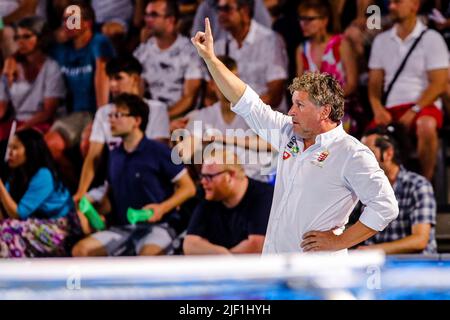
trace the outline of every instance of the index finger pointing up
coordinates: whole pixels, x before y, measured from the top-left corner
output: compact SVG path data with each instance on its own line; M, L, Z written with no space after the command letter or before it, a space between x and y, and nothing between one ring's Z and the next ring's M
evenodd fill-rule
M205 36L207 37L211 37L212 35L210 23L208 16L207 18L206 16L205 21Z

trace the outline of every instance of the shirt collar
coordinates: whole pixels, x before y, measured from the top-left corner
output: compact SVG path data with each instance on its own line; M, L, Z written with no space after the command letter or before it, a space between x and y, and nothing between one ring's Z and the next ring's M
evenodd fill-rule
M131 152L127 152L124 148L124 145L123 140L119 148L121 152L127 154L131 154L139 152L140 152L145 149L144 148L147 138L144 136L138 144L136 148Z
M345 132L343 128L342 121L337 127L331 130L316 136L315 143L319 145L323 145L327 144L331 142L337 138L342 136L346 133Z
M402 184L400 183L399 185L399 182L400 182L406 179L406 180L408 179L407 175L407 171L403 165L400 165L400 169L395 180L395 181L393 185L393 189L396 190L398 186Z
M243 42L244 43L252 44L256 41L257 27L256 23L252 18L249 30ZM228 33L227 36L229 40L237 43L230 33Z
M397 30L398 24L395 24L393 28L391 28L390 34L391 38L392 38L398 41L405 42L409 41L409 40L418 38L422 32L422 31L426 29L426 26L421 22L420 18L417 18L416 24L412 32L403 40L400 39L397 35Z

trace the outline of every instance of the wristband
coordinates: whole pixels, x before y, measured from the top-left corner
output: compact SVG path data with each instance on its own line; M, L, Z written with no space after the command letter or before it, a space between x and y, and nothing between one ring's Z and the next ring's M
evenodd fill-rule
M412 106L411 109L413 112L418 113L421 111L421 107L420 106L416 104L417 105Z

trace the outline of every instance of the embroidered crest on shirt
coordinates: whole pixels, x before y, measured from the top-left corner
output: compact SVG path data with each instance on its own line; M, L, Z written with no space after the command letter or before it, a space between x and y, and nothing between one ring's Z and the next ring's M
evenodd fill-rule
M294 135L287 144L283 153L283 160L286 160L292 156L296 157L300 150L297 144L296 138Z
M321 152L317 152L315 155L315 159L311 161L311 163L320 167L323 167L325 161L329 155L329 151L327 150L325 150Z

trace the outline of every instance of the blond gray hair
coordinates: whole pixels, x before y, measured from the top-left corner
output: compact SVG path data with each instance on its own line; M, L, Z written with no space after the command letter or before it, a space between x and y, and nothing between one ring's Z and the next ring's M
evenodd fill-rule
M323 106L328 105L332 108L329 117L334 122L339 122L344 115L344 93L342 88L338 81L331 75L327 73L311 72L306 72L301 76L295 78L289 88L291 95L296 91L302 91L307 92L310 100L313 103L317 106Z

